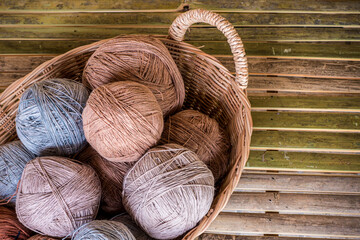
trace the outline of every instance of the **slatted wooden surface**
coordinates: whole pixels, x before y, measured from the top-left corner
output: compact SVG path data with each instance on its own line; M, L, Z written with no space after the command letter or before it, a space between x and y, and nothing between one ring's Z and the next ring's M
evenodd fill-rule
M359 205L360 139L360 0L319 0L315 1L259 0L230 1L226 0L190 0L186 1L140 0L127 1L117 0L62 0L58 1L28 0L2 0L0 4L0 91L45 61L75 47L121 34L145 34L166 35L169 24L184 10L199 8L214 10L232 22L243 39L248 57L250 78L248 92L251 103L254 128L250 157L246 167L247 171L226 208L202 239L257 239L261 240L297 238L360 238ZM224 38L215 28L202 24L197 24L191 28L185 39L218 58L229 70L234 71L232 56ZM281 173L266 173L270 170Z

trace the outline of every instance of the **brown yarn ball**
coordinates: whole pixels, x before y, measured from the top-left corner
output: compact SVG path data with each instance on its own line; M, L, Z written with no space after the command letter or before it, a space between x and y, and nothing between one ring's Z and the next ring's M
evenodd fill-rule
M32 160L26 165L20 181L16 203L16 210L19 220L27 227L35 232L53 237L64 237L82 225L93 220L96 216L99 206L101 194L101 188L100 181L94 170L89 166L77 161L62 157L40 157Z
M163 119L163 115L159 105L151 91L145 86L135 82L123 81L103 85L95 90L91 93L83 112L83 126L86 139L89 143L100 155L108 160L118 162L128 162L138 160L148 149L156 144L160 139L164 124Z
M123 203L125 208L139 226L150 236L157 239L173 239L183 234L197 225L209 210L214 196L214 178L212 173L193 151L176 144L166 144L151 149L129 170L124 179L123 190Z
M112 214L117 214L125 211L122 202L122 198L123 180L124 176L127 172L136 162L115 162L109 161L102 157L90 146L89 146L78 155L77 159L81 161L89 164L97 173L100 179L101 183L102 190L101 203L100 207L104 212Z
M29 238L28 240L58 240L58 238L54 238L38 234L36 235L35 235Z
M230 149L230 141L227 134L219 125L217 121L198 111L192 110L185 110L169 117L164 126L164 129L160 143L164 144L167 143L175 143L183 146L195 152L199 157L209 168L212 172L216 181L220 178L227 172L228 168Z
M13 239L24 240L29 238L31 234L31 231L21 224L17 218L16 215L15 211L9 209L5 207L0 206L0 239L3 240L8 240Z
M83 83L90 88L94 89L104 84L119 81L134 81L146 85L156 97L165 116L176 111L180 110L184 100L185 94L184 84L180 73L174 61L166 47L161 41L151 36L136 35L138 36L124 36L112 39L99 47L89 59L83 71Z

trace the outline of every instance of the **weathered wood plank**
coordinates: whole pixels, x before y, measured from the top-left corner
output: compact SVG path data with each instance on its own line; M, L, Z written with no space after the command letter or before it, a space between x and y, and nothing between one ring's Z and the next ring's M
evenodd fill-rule
M317 131L334 130L343 131L350 130L354 130L356 133L360 128L360 114L350 114L328 113L307 113L285 112L253 112L252 117L255 131L257 129L275 129L291 129L293 128L299 131L306 130L304 131L313 129Z
M329 174L314 175L304 174L285 174L281 173L275 174L264 173L266 174L248 173L244 172L234 192L255 192L274 191L295 193L326 194L360 194L360 176L336 176Z
M360 79L360 61L342 60L310 59L282 58L250 57L248 59L249 75L266 75L306 77L343 78L352 78ZM57 55L45 56L39 55L33 56L12 55L8 56L0 56L0 67L3 72L8 71L12 72L17 71L30 71L45 61L49 60ZM223 65L233 72L234 70L233 56L226 56L220 55L215 57L221 61Z
M245 52L250 56L290 56L311 57L334 58L359 58L360 54L360 43L354 42L345 42L347 43L336 42L316 43L318 42L308 43L298 42L294 43L258 42L260 43L250 42L244 42ZM206 42L196 41L189 41L189 43L202 48L202 50L209 54L214 55L231 55L231 52L227 42L217 41L210 41Z
M307 109L310 111L316 109L327 109L337 111L337 109L350 110L358 111L360 108L360 97L354 96L336 96L336 97L328 95L300 95L268 94L259 94L257 95L253 94L249 96L253 111L254 110L270 110L279 109L277 110L292 108L295 110L298 109Z
M290 2L286 0L266 1L257 0L239 1L233 1L221 0L217 1L209 0L189 0L191 10L195 8L216 9L227 9L256 10L295 10L318 11L357 11L360 9L360 5L359 1L355 0L333 0L305 1Z
M206 233L224 233L240 235L251 235L278 234L284 236L289 236L298 237L302 236L309 237L317 237L340 238L351 239L360 237L360 217L354 217L322 216L292 215L272 214L242 214L220 213L214 221L206 231Z
M360 217L360 195L331 195L303 194L268 192L263 193L234 193L231 197L225 208L224 207L223 212L237 213L256 213L277 212L281 214L295 214L316 215L339 216L355 216Z
M279 77L257 76L249 76L249 82L248 89L250 94L254 91L264 90L265 91L280 91L291 92L303 92L326 93L336 92L349 93L360 93L360 80L343 79L321 78L314 78L292 77Z
M335 58L359 58L360 52L360 43L355 42L343 43L291 43L261 42L256 43L252 42L245 42L244 45L248 56L291 56L312 57ZM80 39L76 40L24 40L17 40L0 40L0 54L58 54L63 53L77 47L85 45L95 41L89 40L84 40ZM198 41L189 41L189 43L202 48L202 50L212 55L231 55L229 47L227 42L219 41L210 41L206 42Z
M4 0L0 2L0 10L76 10L97 10L102 9L106 10L111 9L127 9L131 10L138 9L175 9L181 4L180 0L169 1L153 0L148 0L144 1L138 0L128 1L106 0L107 1L87 0L63 0L59 2L50 0L20 0L16 1L10 0Z
M360 93L360 80L342 79L312 78L284 77L250 76L249 81L248 91L250 95L252 92L263 91L272 91L299 92L329 93L333 92L348 93ZM3 90L14 81L30 72L32 70L25 70L22 65L18 65L16 72L6 73L0 73L0 80L7 83L0 86L0 90Z
M336 172L353 172L360 173L360 159L359 155L343 154L314 153L312 152L300 152L278 151L251 151L249 158L246 164L246 169L280 170L297 171L318 171L327 172L331 171Z
M249 73L252 75L257 75L264 74L268 75L287 76L308 77L345 78L353 78L360 79L360 61L342 60L311 59L278 58L254 57L249 57L248 60ZM235 71L233 57L231 56L221 56L214 56L221 61L223 65L233 72Z
M343 78L360 79L360 61L342 60L310 59L282 58L250 57L248 59L249 75L268 75L300 77L310 77L317 78L315 77L334 78ZM16 71L20 71L24 72L33 70L37 66L57 55L47 56L43 56L39 55L35 56L9 55L11 56L0 56L0 67L3 72L8 71L12 72ZM233 56L226 56L220 55L215 57L221 61L223 65L233 72L234 70Z
M324 240L329 238L320 238L316 237L316 238L293 237L273 236L242 236L230 235L226 235L214 234L204 233L198 237L198 240ZM332 238L334 240L338 240L340 239L336 239Z
M82 12L71 12L51 13L47 12L27 13L19 13L10 11L0 13L0 24L37 24L41 25L52 24L107 24L111 25L122 24L170 24L181 13L171 12L110 12L94 12L90 13ZM341 26L360 25L359 14L331 14L327 13L323 14L313 13L275 13L232 13L220 12L219 14L226 18L232 25L252 25L287 26L308 26L312 25L319 26L332 26L337 25Z
M13 25L2 25L0 29L0 38L23 38L27 39L36 38L61 39L102 39L109 38L124 34L148 34L167 35L168 31L169 25L165 24L150 25L145 22L141 24L125 25L109 25L75 26L67 25L38 27L38 25L33 25L25 27ZM237 31L244 41L298 41L360 41L360 25L356 28L345 28L341 27L337 28L287 27L276 28L270 27L236 27ZM185 40L198 41L226 41L225 36L215 28L211 27L195 26L186 34Z
M260 149L268 149L272 150L275 149L284 150L288 149L291 151L295 151L292 149L296 149L313 152L322 151L331 152L335 151L344 152L356 152L360 154L360 135L355 133L341 133L313 132L303 132L281 131L254 131L252 135L251 142L251 149L255 150Z

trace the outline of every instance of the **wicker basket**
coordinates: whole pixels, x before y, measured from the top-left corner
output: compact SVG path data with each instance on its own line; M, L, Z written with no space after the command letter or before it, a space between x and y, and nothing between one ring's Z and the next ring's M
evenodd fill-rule
M186 12L177 17L170 28L168 38L158 38L165 44L175 61L183 77L186 93L183 109L196 109L216 119L229 133L232 146L230 161L230 170L217 189L217 194L210 210L197 226L186 234L183 239L193 239L203 233L224 207L237 184L249 155L250 142L252 131L252 121L250 111L250 104L247 97L246 90L248 78L247 62L242 42L233 26L221 16L212 12L198 9ZM60 77L73 79L81 81L82 72L87 60L99 46L110 39L106 39L95 43L79 47L56 57L42 64L30 73L10 85L0 96L1 111L0 116L0 145L16 138L15 117L21 95L31 84L46 79ZM191 25L200 22L204 22L217 27L226 37L233 53L235 62L236 76L232 75L218 60L195 47L182 41L187 30Z

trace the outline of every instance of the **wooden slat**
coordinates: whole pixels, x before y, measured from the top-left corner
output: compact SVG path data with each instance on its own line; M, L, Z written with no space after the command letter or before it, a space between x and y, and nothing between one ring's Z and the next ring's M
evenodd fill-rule
M360 114L356 114L322 113L311 113L277 112L253 112L252 117L254 125L254 129L257 130L265 129L266 130L278 130L285 129L289 130L293 129L299 131L332 131L330 130L341 132L360 132Z
M315 77L353 79L360 79L360 61L344 60L309 59L283 58L250 57L249 57L248 58L249 75L257 76L261 74L265 75L274 75L298 77ZM11 71L9 72L19 71L23 72L32 70L45 61L49 60L56 55L48 56L36 55L38 56L31 56L12 55L8 56L0 56L0 61L1 71ZM234 70L233 56L216 55L215 57L221 61L223 65L233 72Z
M340 153L355 153L360 154L360 138L359 134L353 133L338 133L316 132L303 132L281 131L254 131L251 140L251 150L271 150L296 151L317 152Z
M52 24L108 24L112 25L119 24L170 24L181 13L167 12L110 12L112 11L86 13L86 12L70 12L53 13L45 12L29 13L25 12L19 13L12 11L0 12L0 24L10 24L14 25L23 24L37 24L41 25ZM280 12L276 13L232 13L220 12L219 14L226 18L233 25L251 26L255 25L282 26L345 26L360 25L359 14L339 14L295 13L289 14Z
M4 39L9 38L22 38L29 39L34 38L65 39L102 39L109 38L124 34L155 34L166 35L168 31L169 25L165 24L150 25L146 22L142 23L129 25L104 25L98 24L90 26L85 25L81 26L62 25L58 26L44 26L39 28L37 24L25 27L13 25L0 25L0 38ZM350 28L340 28L298 27L283 27L279 28L265 27L236 27L237 31L244 41L298 41L360 41L360 24L359 26ZM210 28L199 26L194 26L186 35L185 40L198 41L226 41L225 36L215 28Z
M158 0L144 1L138 0L128 1L106 0L107 1L87 0L63 0L59 2L50 0L20 0L18 1L6 0L4 1L0 1L0 10L80 10L84 9L88 10L111 9L127 9L131 10L138 9L175 9L181 4L181 0L173 1L164 1Z
M247 55L252 56L290 56L313 57L340 58L358 58L360 53L360 43L353 42L351 43L272 43L261 42L257 43L249 43L245 42L245 47ZM91 40L40 40L14 40L0 40L0 54L60 54L77 47L82 46L94 42ZM202 42L200 41L189 41L190 44L193 44L199 47L204 46L202 50L212 55L231 55L230 50L227 42L217 41Z
M328 195L306 194L283 193L271 192L266 192L264 193L234 193L224 209L223 212L239 213L256 213L277 212L281 214L295 214L316 215L339 216L355 216L360 217L360 195Z
M353 172L360 173L360 159L359 155L345 154L314 153L315 149L311 149L312 152L300 152L299 150L305 151L303 149L298 149L298 151L290 152L292 151L269 151L265 150L261 151L251 151L250 155L245 167L247 169L277 170L300 171L306 171L339 172ZM324 149L316 149L318 151Z
M358 80L347 79L319 78L288 77L279 77L257 76L249 76L249 83L248 87L249 93L260 90L268 91L272 91L299 92L327 93L333 92L352 93L360 93L360 81Z
M235 10L235 9L248 10L260 10L264 11L269 10L280 10L319 11L357 11L360 9L360 5L359 1L355 0L330 0L308 1L292 1L290 2L286 0L264 1L259 0L237 1L217 0L219 1L207 0L190 0L190 8L220 9Z
M276 174L267 173L263 174L259 173L244 173L241 177L239 182L234 192L255 192L274 191L296 193L323 194L360 194L360 176L334 176L330 174L315 175L303 174L286 174L280 173Z
M252 57L248 57L248 61L249 73L252 75L269 75L301 77L308 77L341 78L360 79L360 61L342 60L313 59L280 58ZM235 70L232 56L221 56L214 56L220 60L225 67L234 73Z
M269 94L251 94L249 97L253 111L276 110L284 110L291 109L295 111L299 111L303 110L310 111L312 110L317 111L323 111L328 110L336 112L337 111L351 111L358 112L360 109L360 97L356 96L348 96L314 95L295 95Z
M319 216L271 214L243 214L221 213L218 216L206 231L206 233L224 233L240 235L251 235L278 234L283 236L287 236L300 237L298 236L313 237L344 238L346 239L360 238L360 217Z
M298 237L300 238L292 237L285 237L273 235L274 236L244 236L228 235L214 234L204 233L198 237L198 240L324 240L328 238L320 238L318 237L314 238L310 238ZM334 240L338 240L340 239L332 238Z

